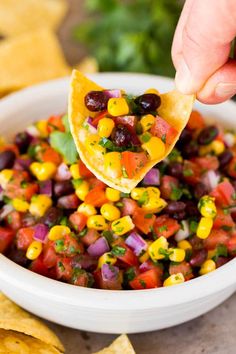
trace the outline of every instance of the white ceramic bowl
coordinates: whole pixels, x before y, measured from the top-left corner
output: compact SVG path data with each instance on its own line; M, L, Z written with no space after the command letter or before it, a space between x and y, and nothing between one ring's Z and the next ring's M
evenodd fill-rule
M24 308L39 316L63 325L79 329L98 332L115 333L129 333L149 331L173 326L194 318L210 310L228 298L236 290L236 259L230 262L213 272L180 285L172 287L138 291L112 291L82 288L66 284L41 276L19 266L0 254L0 289L13 300ZM30 123L41 118L47 118L50 114L63 113L66 109L69 79L62 79L33 87L12 95L0 101L0 134L10 137ZM162 77L134 74L107 74L95 74L91 77L104 87L116 87L123 88L130 92L139 93L150 87L156 87L163 92L173 88L173 81ZM215 106L195 105L207 116L215 116L221 124L235 127L236 105L230 102Z

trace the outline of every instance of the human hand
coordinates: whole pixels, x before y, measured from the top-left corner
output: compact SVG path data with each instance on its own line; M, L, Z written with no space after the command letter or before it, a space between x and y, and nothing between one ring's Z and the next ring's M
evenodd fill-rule
M197 97L201 102L212 104L223 102L236 94L236 59L229 58L230 52L231 44L235 37L236 33L236 0L186 0L184 7L177 26L172 47L172 57L174 65L176 69L176 85L179 90L186 94L197 93Z

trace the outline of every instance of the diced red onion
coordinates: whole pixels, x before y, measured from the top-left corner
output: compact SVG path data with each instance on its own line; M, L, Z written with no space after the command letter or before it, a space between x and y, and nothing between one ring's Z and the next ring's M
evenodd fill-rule
M93 124L93 119L92 117L88 117L84 122L85 123L83 123L85 127L87 124L88 128L88 131L92 134L97 134L97 130L95 126Z
M10 213L14 210L13 206L9 204L5 204L7 205L4 205L0 212L0 220L3 219Z
M142 273L147 271L153 268L153 263L152 265L150 261L146 261L142 263L139 268L140 272L142 272Z
M69 180L71 177L71 173L68 166L64 163L62 163L58 166L55 178L58 181L62 181Z
M27 159L17 158L14 163L13 169L22 171L23 170L28 170L30 165L32 162L32 160L31 159Z
M100 237L99 239L95 241L92 245L89 246L87 250L89 254L90 255L94 257L99 257L110 250L110 248L107 241L105 237Z
M223 138L225 143L227 147L232 147L235 143L235 138L233 134L229 132L225 134L224 134Z
M75 257L73 257L72 262L72 267L78 267L82 269L88 270L92 270L96 268L97 264L97 259L93 257L88 254L82 254Z
M175 235L174 239L178 242L187 238L190 234L189 224L187 220L182 220L181 223L181 227Z
M119 98L123 95L122 94L121 90L115 89L111 89L113 90L104 90L103 92L110 98Z
M220 175L213 170L210 170L203 174L201 179L203 184L206 186L209 192L213 190L218 184L220 180Z
M49 228L44 224L38 224L34 226L34 235L33 237L34 239L43 243L46 241L46 238L49 231Z
M48 195L50 198L52 195L52 180L48 180L40 182L39 188L40 192L40 194Z
M146 242L138 233L134 231L127 237L125 241L126 245L130 247L132 249L136 256L138 256L142 253L140 252L146 251L148 246Z
M143 184L146 185L159 185L160 183L160 174L159 169L155 168L152 168L145 176L143 180Z
M113 281L117 279L119 274L119 269L118 267L107 264L103 264L101 270L102 279L106 281Z
M39 131L36 127L37 126L32 125L30 127L29 125L26 129L26 131L30 136L34 137L38 137L40 136L40 132Z

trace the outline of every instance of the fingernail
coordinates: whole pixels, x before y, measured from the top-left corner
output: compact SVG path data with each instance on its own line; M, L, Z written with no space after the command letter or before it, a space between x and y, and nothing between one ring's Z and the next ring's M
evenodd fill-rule
M232 82L230 83L220 83L216 86L215 91L216 96L221 97L226 97L228 98L232 96L236 93L236 82Z
M177 71L175 77L175 81L177 89L181 92L185 94L190 94L195 93L194 88L193 79L189 69L184 59L182 58L178 65Z

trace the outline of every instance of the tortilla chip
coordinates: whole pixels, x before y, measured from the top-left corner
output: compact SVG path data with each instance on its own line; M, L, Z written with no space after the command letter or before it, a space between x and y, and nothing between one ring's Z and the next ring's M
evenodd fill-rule
M66 0L0 0L0 34L7 37L10 36L14 36L40 28L49 28L55 30L57 29L65 15L67 11L68 6Z
M133 348L131 343L128 338L127 335L123 334L124 335L119 336L110 346L98 352L94 353L95 354L135 354L135 352Z
M8 331L6 330L0 329L0 353L9 354L17 353L22 354L61 354L58 350L52 346L45 343L39 340L23 334L12 331Z
M57 39L53 32L45 29L33 32L7 40L2 41L0 44L0 93L15 90L43 81L64 76L69 74L70 70L67 65Z
M93 90L102 90L104 89L82 75L79 71L73 70L70 89L68 113L71 131L78 151L81 159L96 177L111 187L119 190L122 192L129 193L144 177L149 170L167 156L174 147L181 133L188 121L192 108L194 100L194 96L190 95L184 95L176 91L172 91L161 95L161 105L158 109L158 114L175 128L179 132L171 145L166 145L166 152L162 159L154 160L149 162L137 173L133 179L126 178L122 177L114 179L108 176L104 172L104 156L99 157L93 156L86 150L84 142L86 138L90 133L82 127L84 120L89 116L93 117L95 115L87 109L84 104L84 99L87 93Z
M4 295L0 292L0 329L10 330L22 333L35 338L64 352L64 348L58 337L44 324L35 317L22 309L10 300Z

